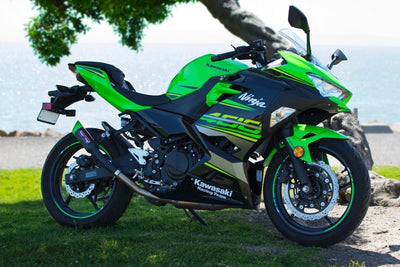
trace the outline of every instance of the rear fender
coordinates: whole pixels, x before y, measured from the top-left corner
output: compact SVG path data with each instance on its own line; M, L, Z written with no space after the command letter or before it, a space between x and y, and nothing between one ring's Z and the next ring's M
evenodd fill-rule
M307 162L312 162L311 155L309 150L309 146L319 140L328 138L331 139L337 139L348 140L349 138L343 135L332 130L320 127L309 125L301 124L297 124L293 126L293 135L286 138L287 142L291 148L292 152L296 147L302 147L304 150L304 155L299 158ZM277 148L273 148L267 157L264 162L264 167L267 167L271 161L273 157L277 152Z

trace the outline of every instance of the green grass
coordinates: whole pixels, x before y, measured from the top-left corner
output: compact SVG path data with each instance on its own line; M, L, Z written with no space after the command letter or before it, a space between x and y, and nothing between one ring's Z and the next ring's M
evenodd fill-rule
M396 179L396 180L400 180L400 166L374 166L373 169L375 172L387 178Z
M326 262L319 254L319 248L305 248L287 240L262 224L265 214L260 214L255 211L243 210L201 211L201 215L209 224L208 228L196 222L192 222L185 216L183 211L170 206L158 207L152 205L139 196L135 196L123 217L113 227L95 228L86 230L59 226L48 213L41 199L40 186L40 169L19 169L17 170L0 170L0 266L40 265L44 266L85 265L125 265L136 266L140 265L199 266L207 265L212 266L236 266L240 265L263 266L321 265ZM250 216L257 219L249 221Z
M199 212L210 225L205 227L196 222L190 222L182 211L171 206L157 207L146 202L143 197L135 196L123 217L113 227L95 228L87 230L63 227L56 223L46 210L41 199L40 186L40 169L18 169L16 170L0 170L0 266L40 265L44 266L87 265L126 265L135 266L140 265L169 266L184 265L197 266L210 265L235 266L242 265L261 266L322 265L327 263L320 255L318 248L305 248L287 240L262 224L265 214L260 214L255 211L243 210L204 211ZM384 176L400 180L400 166L377 166L373 170Z

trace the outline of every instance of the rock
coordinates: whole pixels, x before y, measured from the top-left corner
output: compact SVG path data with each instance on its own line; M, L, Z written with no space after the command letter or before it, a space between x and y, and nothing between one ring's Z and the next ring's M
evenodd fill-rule
M41 136L41 133L37 131L24 131L16 130L12 132L10 132L8 136L13 137L37 137Z
M339 198L338 200L339 204L345 204L350 202L351 196L351 188L349 187L345 187L341 189L339 189ZM336 173L336 174L339 184L348 184L350 180L350 179L346 172L342 171L345 169L341 168Z
M8 136L6 132L2 130L0 130L0 137L4 137Z
M370 206L381 206L396 207L400 207L400 181L393 179L386 178L372 171L369 171L369 174L371 182L371 187ZM351 192L351 188L345 188L340 190L339 191L339 203L344 204L350 202ZM348 177L339 171L336 174L341 185L349 181Z
M48 128L42 133L43 138L44 137L58 137L62 136L62 134L52 129Z
M324 127L337 131L349 137L351 142L353 146L360 155L366 166L368 170L372 170L373 162L370 148L363 129L358 121L353 115L352 113L340 113L335 115L328 120L324 121Z
M372 171L369 171L371 182L371 189L372 193L371 194L370 205L388 206L395 207L400 207L400 181L393 179L389 179L382 176Z

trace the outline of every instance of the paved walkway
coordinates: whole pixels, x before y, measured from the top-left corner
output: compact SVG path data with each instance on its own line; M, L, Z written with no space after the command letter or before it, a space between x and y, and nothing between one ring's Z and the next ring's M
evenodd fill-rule
M61 138L59 137L0 137L0 169L29 168L33 168L42 167L47 155L56 142ZM400 125L396 124L396 127L390 127L384 124L378 124L374 125L364 125L363 127L370 145L375 166L376 165L400 165Z

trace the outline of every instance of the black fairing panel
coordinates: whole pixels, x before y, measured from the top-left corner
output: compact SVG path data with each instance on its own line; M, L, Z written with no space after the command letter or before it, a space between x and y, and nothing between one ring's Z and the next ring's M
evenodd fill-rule
M192 202L228 205L234 207L251 208L249 201L249 196L245 194L242 189L243 187L247 187L247 185L237 179L219 172L205 165L201 165L194 170L187 174L184 180L176 191L167 193L159 192L155 192L153 193L161 198Z
M232 151L232 155L238 159L245 160L248 156L263 140L262 135L263 123L266 112L280 93L290 89L289 85L276 77L260 71L250 69L243 71L232 77L225 82L232 84L232 88L239 90L243 92L236 95L231 96L227 99L215 105L196 122L196 124L201 132L205 134L205 140L222 149L226 149L227 146L236 147L235 151Z
M326 98L321 96L319 92L314 88L301 83L296 82L292 80L283 78L279 78L267 72L255 69L252 69L241 72L241 78L231 82L236 85L251 88L245 93L235 96L229 99L239 101L243 104L249 105L249 101L243 100L243 94L251 94L253 98L265 100L265 107L261 115L258 110L252 113L254 118L262 117L262 128L263 136L267 137L274 133L280 127L280 123L270 128L270 116L272 112L281 107L290 107L297 111L289 118L304 114L314 114L319 113L323 115L320 120L313 121L316 124L323 120L322 119L330 116L326 114L332 114L337 113L337 105L333 102ZM304 115L302 118L305 121L312 121ZM306 112L313 109L313 113Z
M322 97L316 89L300 83L291 80L278 77L270 73L256 69L251 69L240 72L236 75L231 77L227 82L231 83L233 88L239 89L244 92L230 97L226 100L215 105L200 118L196 123L201 132L205 133L207 141L216 143L215 136L226 137L231 141L240 149L232 155L243 160L257 147L265 140L270 138L280 128L282 124L294 117L298 117L301 119L300 123L305 122L312 122L312 124L317 124L329 116L330 113L336 113L337 108L336 104L326 98ZM272 112L283 106L292 108L297 111L286 119L270 128L270 119ZM216 140L221 144L221 139ZM206 135L212 133L212 137Z
M150 126L164 137L169 137L167 136L181 134L186 132L186 128L183 121L183 117L181 115L175 114L152 108L153 109L145 109L136 113L145 120Z
M198 90L188 95L186 95L180 98L161 105L157 105L152 108L166 111L172 113L179 114L185 117L189 121L193 122L202 116L209 108L206 102L206 97L209 91L214 87L216 83L220 81L220 77L212 77Z
M146 121L153 130L158 133L161 138L166 138L171 136L182 135L186 135L192 139L201 149L203 151L207 154L208 150L201 136L196 127L192 124L186 121L184 117L178 114L167 112L162 110L158 110L153 108L154 109L147 109L137 112L137 113L142 119Z

